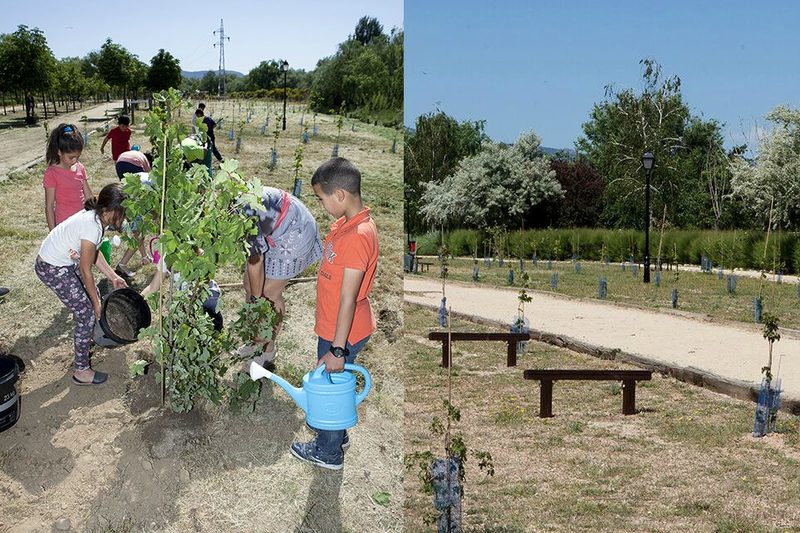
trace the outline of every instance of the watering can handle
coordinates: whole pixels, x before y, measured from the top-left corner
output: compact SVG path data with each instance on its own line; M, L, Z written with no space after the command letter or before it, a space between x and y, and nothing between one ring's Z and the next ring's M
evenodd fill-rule
M365 399L371 388L371 376L367 370L363 367L355 364L347 363L345 365L345 369L355 371L362 374L363 378L364 376L365 383L364 387L362 391L356 395L356 405L358 405Z
M358 372L364 377L365 383L363 390L358 394L356 396L356 405L360 404L365 399L371 388L371 376L365 368L359 365L349 363L345 363L344 369ZM325 364L318 366L313 375L314 378L320 378L325 371Z

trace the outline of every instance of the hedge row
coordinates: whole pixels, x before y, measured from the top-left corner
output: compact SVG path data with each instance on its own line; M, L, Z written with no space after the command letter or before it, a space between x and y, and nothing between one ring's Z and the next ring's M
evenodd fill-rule
M613 263L627 260L632 254L637 262L642 260L645 239L642 231L576 228L516 231L495 236L496 246L492 243L492 236L485 230L455 230L445 234L445 240L452 255L461 256L494 256L530 258L535 251L539 259L563 260L572 258L574 254L585 260L602 261L606 255ZM699 264L705 255L715 267L753 269L777 270L788 274L800 272L800 233L774 232L770 234L765 260L766 231L669 230L664 232L661 244L661 257L663 262L671 261L683 264ZM441 238L439 233L432 232L421 236L415 236L419 254L436 256ZM651 231L650 238L651 263L656 261L661 235L660 231Z

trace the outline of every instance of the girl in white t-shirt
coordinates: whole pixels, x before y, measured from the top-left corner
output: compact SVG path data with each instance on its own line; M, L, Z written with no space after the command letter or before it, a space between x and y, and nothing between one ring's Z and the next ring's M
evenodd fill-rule
M109 267L105 261L100 261L97 248L103 237L105 227L111 225L120 228L124 219L124 210L122 203L125 197L119 184L115 183L104 186L97 198L89 198L84 205L84 209L71 216L53 228L40 247L35 266L36 275L46 284L73 313L75 323L74 344L76 370L72 377L73 382L80 385L100 384L106 381L107 374L91 369L89 348L95 324L101 313L101 302L92 272L92 264L96 265L111 281L115 288L127 287L127 283Z

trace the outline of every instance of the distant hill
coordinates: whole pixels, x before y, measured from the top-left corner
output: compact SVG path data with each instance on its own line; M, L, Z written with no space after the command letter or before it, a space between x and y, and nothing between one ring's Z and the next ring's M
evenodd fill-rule
M193 71L183 71L183 69L181 73L183 77L194 79L201 79L210 70ZM226 74L229 74L235 77L241 77L245 75L237 71L226 70ZM210 71L215 73L217 72L216 68Z
M549 156L559 155L566 154L567 158L571 159L575 159L576 155L576 151L571 148L555 148L540 146L541 152Z

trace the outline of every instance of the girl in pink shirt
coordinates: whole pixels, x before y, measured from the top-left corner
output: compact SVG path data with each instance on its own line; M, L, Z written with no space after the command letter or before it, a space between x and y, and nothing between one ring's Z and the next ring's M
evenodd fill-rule
M49 165L44 174L43 184L45 191L45 213L48 226L50 230L77 212L83 210L84 202L93 196L87 181L86 168L78 161L83 149L83 139L75 125L62 123L51 132L46 149L46 160Z

